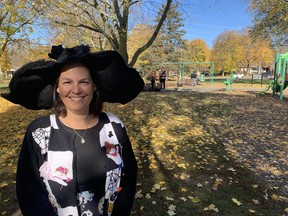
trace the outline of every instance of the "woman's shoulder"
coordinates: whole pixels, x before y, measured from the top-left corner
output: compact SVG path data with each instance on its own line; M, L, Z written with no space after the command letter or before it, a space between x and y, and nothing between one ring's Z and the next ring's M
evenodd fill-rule
M33 130L33 129L38 128L42 128L49 127L51 124L51 120L50 122L51 115L46 115L48 116L44 116L38 117L31 121L28 127L29 128Z
M114 122L122 125L123 128L124 124L115 114L114 114L110 112L103 112L103 114L107 116L107 117L111 123Z

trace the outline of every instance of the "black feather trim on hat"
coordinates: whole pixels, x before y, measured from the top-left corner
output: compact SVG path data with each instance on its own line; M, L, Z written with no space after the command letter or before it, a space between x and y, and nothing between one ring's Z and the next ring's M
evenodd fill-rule
M57 60L64 50L65 49L61 46L63 45L59 45L57 46L52 46L51 53L48 54L49 57L53 59Z

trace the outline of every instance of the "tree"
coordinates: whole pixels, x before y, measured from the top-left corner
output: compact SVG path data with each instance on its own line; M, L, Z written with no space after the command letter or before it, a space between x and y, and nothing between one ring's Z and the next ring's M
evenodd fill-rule
M139 47L143 46L149 39L153 33L154 26L143 24L137 24L132 30L128 36L128 49L129 57L132 58L132 56L136 51ZM142 52L139 56L136 64L134 65L137 67L143 67L143 65L151 64L153 60L151 57L152 53L150 52L151 48L150 46L150 48ZM154 44L156 41L157 44L158 37L154 40Z
M213 45L212 54L212 61L214 62L216 71L229 72L233 72L237 67L238 62L242 60L243 56L243 48L241 45L242 41L241 40L241 36L238 32L234 31L225 31L216 38Z
M50 28L51 30L49 34L50 38L49 39L48 44L55 44L57 45L62 44L68 47L76 46L74 45L77 44L89 44L93 51L94 50L112 50L111 46L107 43L107 40L102 40L100 35L93 32L87 29L81 28L77 28L77 31L75 31L75 28L59 26L52 23L50 23Z
M254 25L252 31L253 35L256 37L262 36L263 39L268 37L272 39L278 47L288 45L288 1L286 0L250 0L250 6L249 8L254 17Z
M186 62L208 62L210 59L210 52L211 52L205 41L201 39L196 39L191 41L189 40L185 40L184 42L184 46L181 53L181 61ZM209 70L209 64L187 64L189 65L185 65L185 71L191 74L192 71L205 71Z
M187 40L185 42L185 46L183 50L183 61L201 62L205 62L209 61L210 57L210 50L207 45L205 41L201 39L196 39L191 41Z
M77 29L84 29L92 32L97 35L101 49L102 49L101 45L105 40L115 50L119 52L128 63L128 56L127 45L129 25L129 15L131 15L131 11L142 3L142 1L134 0L125 0L121 1L115 0L108 0L104 1L94 0L95 1L87 0L80 1L70 0L38 0L34 2L34 8L46 18L53 22L67 27L71 27ZM161 18L155 27L153 33L145 44L137 49L133 55L130 63L130 67L134 65L139 55L151 46L151 45L157 36L162 25L166 17L169 8L173 0L167 0Z
M250 32L246 30L242 34L242 43L243 55L242 59L241 64L242 67L246 67L255 66L259 68L266 67L273 63L275 54L274 48L273 50L271 42L272 41L268 38L264 39L260 38L255 38L251 36Z
M6 71L8 71L11 67L11 59L9 54L8 49L5 49L0 59L0 63L1 67L0 74L1 76L1 70Z
M271 46L271 41L257 38L258 40L253 39L247 30L242 32L230 31L224 32L217 37L213 45L212 54L212 61L214 62L216 71L231 72L235 71L241 67L246 68L250 66L264 67L268 67L273 61L274 57L274 52Z
M152 45L154 61L160 61L175 62L179 61L180 56L180 52L183 47L184 43L183 36L186 32L184 29L184 25L181 13L179 11L179 3L175 3L177 4L172 4L167 14L167 17L162 26L160 32L157 42ZM164 4L160 10L156 19L156 23L160 21L164 8Z
M4 53L8 51L8 46L12 44L19 44L19 46L21 42L29 42L28 38L33 31L33 23L37 20L37 16L35 12L31 11L31 6L24 0L2 0L0 4L0 59Z

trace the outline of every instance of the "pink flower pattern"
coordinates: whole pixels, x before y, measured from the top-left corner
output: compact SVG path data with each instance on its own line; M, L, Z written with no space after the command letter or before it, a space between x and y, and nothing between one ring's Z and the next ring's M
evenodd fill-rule
M62 175L67 176L68 172L68 168L65 168L61 166L57 168L56 167L56 171L61 173Z
M40 176L47 180L51 180L57 182L63 186L67 186L67 182L68 184L72 179L68 177L67 176L69 172L69 169L61 166L60 165L57 169L56 167L56 172L60 173L60 176L57 176L53 175L50 164L47 161L43 163L39 170L40 172Z

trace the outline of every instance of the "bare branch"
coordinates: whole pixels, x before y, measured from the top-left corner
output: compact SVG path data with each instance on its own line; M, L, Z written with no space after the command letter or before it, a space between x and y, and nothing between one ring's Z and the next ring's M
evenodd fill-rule
M149 47L151 46L153 42L156 38L165 20L169 9L172 2L172 0L167 0L167 3L164 9L163 13L159 22L157 25L155 30L152 36L146 44L139 48L137 50L133 56L131 62L130 61L129 66L133 66L136 62L139 55Z

